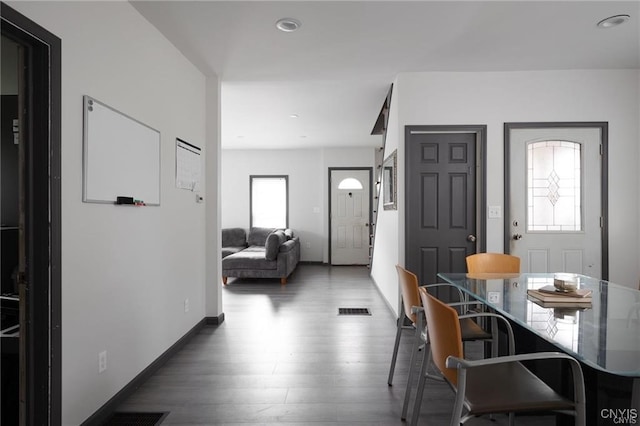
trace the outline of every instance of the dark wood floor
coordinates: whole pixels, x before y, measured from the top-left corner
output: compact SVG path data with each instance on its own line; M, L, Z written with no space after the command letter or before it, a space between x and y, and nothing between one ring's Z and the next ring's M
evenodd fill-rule
M118 411L170 411L163 424L200 425L366 425L402 425L400 418L409 361L410 341L408 334L403 338L393 387L386 386L395 333L395 318L371 280L367 267L335 267L301 264L284 287L277 280L231 280L222 290L225 319L222 325L206 327L120 407ZM453 402L453 393L446 384L431 381L425 393L420 423L436 426L448 425ZM517 418L518 426L553 425L549 417ZM371 316L338 316L340 307L370 309ZM497 416L496 421L473 419L468 425L507 425L505 416Z

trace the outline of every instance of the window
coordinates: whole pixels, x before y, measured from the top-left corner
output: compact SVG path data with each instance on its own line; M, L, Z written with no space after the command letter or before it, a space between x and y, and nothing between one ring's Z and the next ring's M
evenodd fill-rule
M338 188L338 189L342 189L346 190L348 189L352 189L356 190L363 189L363 186L360 181L354 178L345 178L339 183Z
M566 141L542 141L528 144L527 154L528 168L527 188L528 200L527 231L537 231L575 232L582 230L581 157L581 143Z
M250 227L288 228L288 176L250 176Z

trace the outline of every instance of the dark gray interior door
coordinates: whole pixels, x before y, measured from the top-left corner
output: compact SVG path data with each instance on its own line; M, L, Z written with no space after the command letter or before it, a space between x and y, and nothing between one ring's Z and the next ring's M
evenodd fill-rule
M18 293L18 388L6 391L4 375L2 379L2 392L1 423L27 425L37 424L60 425L62 401L61 354L61 158L61 39L0 1L0 34L20 48L22 61L16 61L18 105L18 117L11 117L10 132L13 140L13 119L18 118L17 129L18 155L24 158L15 162L15 167L21 162L23 167L16 173L22 183L14 182L18 198L15 211L18 215L18 237L17 241L18 267L14 275ZM5 413L4 396L17 391L16 402ZM4 62L0 76L4 90L7 69ZM5 369L7 362L2 358L1 369ZM5 339L3 335L2 346L4 357ZM4 146L2 157L4 179ZM7 45L3 44L3 55ZM3 282L3 293L7 285ZM6 422L8 415L14 416ZM3 205L3 223L5 210Z
M421 284L436 283L438 272L466 272L466 256L476 252L476 180L476 144L477 136L475 132L463 133L420 131L407 128L405 141L406 149L406 267L418 275Z

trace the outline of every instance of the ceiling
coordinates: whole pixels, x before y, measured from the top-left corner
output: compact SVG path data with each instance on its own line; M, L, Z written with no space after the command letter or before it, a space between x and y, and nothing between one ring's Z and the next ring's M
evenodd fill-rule
M611 1L448 1L132 1L133 6L206 75L216 74L221 79L222 127L222 149L253 149L380 146L382 138L370 134L391 83L398 73L428 71L493 71L640 68L640 1L619 2ZM628 14L632 19L618 27L603 29L595 26L600 19L619 14ZM292 17L303 23L297 32L285 33L275 29L275 22L282 17Z

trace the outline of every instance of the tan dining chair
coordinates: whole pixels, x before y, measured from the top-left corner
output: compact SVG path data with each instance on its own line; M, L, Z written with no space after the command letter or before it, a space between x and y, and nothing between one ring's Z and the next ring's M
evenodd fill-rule
M411 386L413 381L418 353L424 348L427 341L427 334L419 291L419 285L417 275L396 264L397 275L401 293L402 307L398 321L394 347L387 384L391 387L393 378L401 336L404 329L410 329L414 331L406 389L401 418L406 419L411 397ZM497 350L498 331L497 326L492 324L491 331L486 331L477 323L473 320L473 316L488 316L480 313L461 317L460 324L462 331L462 339L466 341L475 341L479 340L492 342L493 350ZM430 352L426 349L421 364L421 374L425 374L435 379L442 379L428 374L428 367L430 363ZM456 302L449 305L460 307L477 304L480 302ZM422 287L431 288L439 286L451 286L451 284L442 283L426 285ZM458 295L462 301L462 294Z
M393 379L400 341L404 330L414 330L414 345L417 344L419 348L421 339L420 334L425 331L417 329L417 317L418 313L412 307L421 307L421 301L418 290L418 282L416 276L398 265L396 265L402 307L398 321L393 352L388 379L388 386L392 385ZM412 357L414 352L412 349Z
M466 259L467 269L469 273L520 273L520 258L512 255L500 253L477 253L467 256Z
M509 414L509 425L513 426L515 419L514 413L545 411L568 413L575 416L575 426L585 426L585 393L583 373L579 362L567 354L552 352L513 355L477 360L466 360L463 353L462 338L459 315L456 310L430 295L425 288L420 288L419 292L424 309L433 362L456 394L450 426L458 426L471 418L483 415L503 413ZM573 398L569 398L556 392L524 366L521 362L528 360L548 360L561 359L570 364L573 382ZM420 378L412 418L411 425L417 425L426 377L423 373Z
M392 385L399 346L403 330L411 330L415 331L414 340L419 340L420 336L418 335L421 331L416 329L417 321L417 314L413 308L422 306L418 290L419 285L417 276L411 272L396 264L396 268L398 279L398 283L400 288L402 307L398 321L393 353L388 378L388 386ZM463 300L462 292L458 289L458 294L459 300ZM481 337L487 337L484 333ZM449 284L441 284L449 286Z

